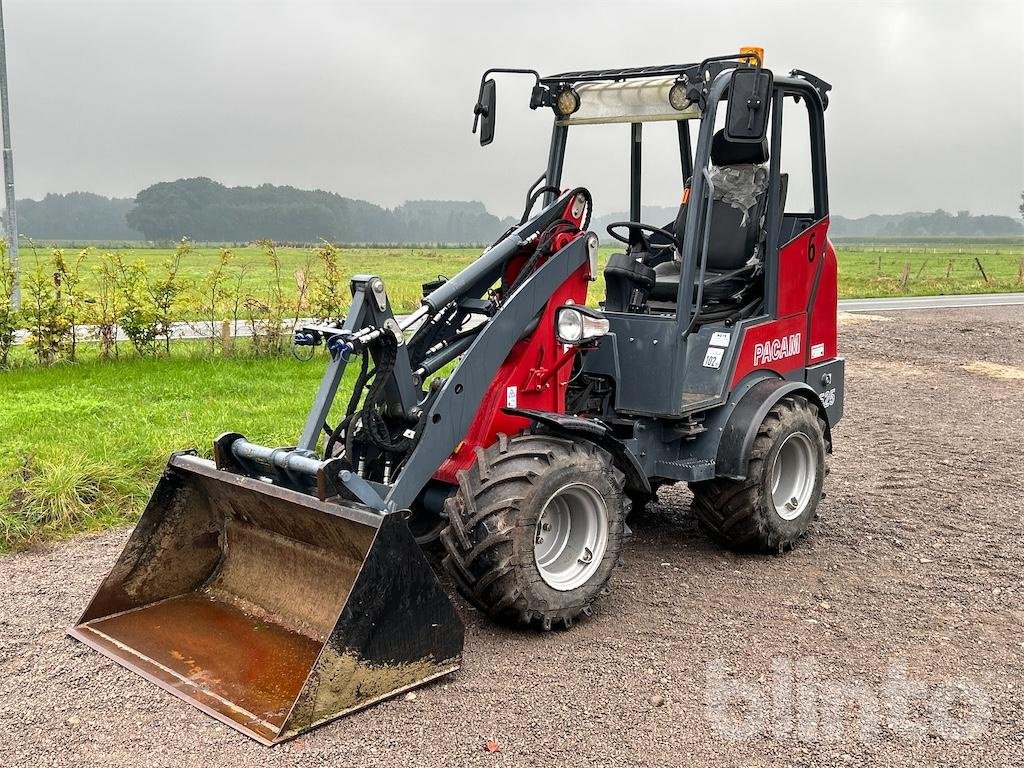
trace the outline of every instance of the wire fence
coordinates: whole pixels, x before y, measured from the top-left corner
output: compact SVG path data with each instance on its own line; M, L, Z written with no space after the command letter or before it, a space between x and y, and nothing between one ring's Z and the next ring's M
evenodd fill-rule
M906 254L922 254L960 256L987 255L1019 255L1024 256L1024 246L990 246L970 245L953 247L949 246L923 246L901 245L873 246L840 244L835 246L837 253L876 253L897 255Z

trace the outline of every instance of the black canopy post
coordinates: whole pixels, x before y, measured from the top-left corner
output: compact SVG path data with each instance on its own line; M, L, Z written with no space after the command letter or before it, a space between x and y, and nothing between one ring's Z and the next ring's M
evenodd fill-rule
M630 188L630 221L641 221L641 189L642 157L642 123L631 123L631 165Z

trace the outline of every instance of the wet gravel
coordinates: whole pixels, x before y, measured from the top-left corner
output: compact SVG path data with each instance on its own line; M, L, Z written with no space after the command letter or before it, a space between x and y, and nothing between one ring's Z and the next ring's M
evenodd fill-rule
M120 530L0 558L0 763L15 766L351 766L556 765L787 766L1024 765L1024 557L1023 380L1024 313L1018 308L910 312L843 319L842 350L848 361L846 417L837 430L826 499L809 538L786 556L739 556L720 550L701 535L688 512L689 494L683 487L662 489L660 504L634 525L635 535L595 616L568 632L520 633L494 627L459 600L467 626L465 666L457 675L332 724L272 750L257 745L63 635L117 555L128 531Z

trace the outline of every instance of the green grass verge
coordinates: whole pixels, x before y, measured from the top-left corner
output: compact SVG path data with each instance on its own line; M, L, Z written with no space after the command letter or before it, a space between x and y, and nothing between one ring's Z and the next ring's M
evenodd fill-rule
M171 452L191 448L208 457L213 437L232 428L243 432L253 441L277 445L295 441L322 371L322 359L304 364L293 359L217 358L189 356L166 359L128 359L117 362L94 361L48 368L23 368L0 373L0 550L21 547L38 540L58 538L77 531L97 529L134 519L140 513L164 464Z

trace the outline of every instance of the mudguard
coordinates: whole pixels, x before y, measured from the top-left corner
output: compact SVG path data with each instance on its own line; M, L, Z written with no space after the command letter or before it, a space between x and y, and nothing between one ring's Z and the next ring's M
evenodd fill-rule
M716 458L716 476L740 480L745 479L754 441L761 424L772 407L786 396L796 395L804 398L817 407L822 418L825 422L825 445L827 453L832 451L832 440L828 414L817 392L806 383L772 377L763 379L750 386L735 405L722 431Z
M529 419L542 428L556 435L570 438L586 440L602 448L611 454L616 465L626 476L626 487L632 491L651 496L652 490L648 477L633 454L628 450L624 444L612 435L609 427L602 422L577 416L526 409L504 408L505 413Z

